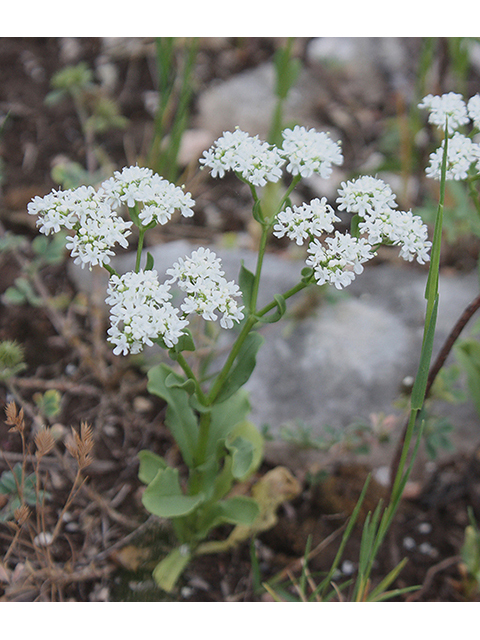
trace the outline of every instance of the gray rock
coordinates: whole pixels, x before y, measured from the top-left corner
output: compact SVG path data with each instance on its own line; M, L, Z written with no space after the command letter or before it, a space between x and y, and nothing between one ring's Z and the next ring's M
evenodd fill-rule
M247 70L204 90L198 98L198 115L195 121L195 127L209 131L217 138L225 131L233 131L236 126L252 135L258 135L263 139L267 138L271 124L272 116L277 100L274 92L275 80L274 64L266 63L251 70ZM305 125L314 126L312 111L315 106L315 95L320 89L312 80L307 71L303 71L296 84L291 90L286 100L284 114L286 122L293 120L298 121Z

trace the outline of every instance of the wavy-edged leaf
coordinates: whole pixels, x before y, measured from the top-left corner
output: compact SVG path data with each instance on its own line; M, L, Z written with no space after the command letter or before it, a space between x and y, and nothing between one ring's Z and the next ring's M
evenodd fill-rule
M142 450L137 454L140 461L138 476L141 482L148 484L153 481L153 480L159 471L166 469L167 465L166 461L160 456L148 450Z
M186 515L194 511L205 499L203 492L194 496L187 496L183 494L179 483L178 470L168 467L159 471L155 477L146 488L142 496L142 503L149 512L160 517L169 518L174 518Z
M189 403L189 394L186 389L181 387L185 384L185 379L163 363L149 370L147 388L149 392L162 398L167 402L167 408L165 421L180 449L185 462L190 468L194 466L194 454L196 450L198 435L198 424L196 416Z

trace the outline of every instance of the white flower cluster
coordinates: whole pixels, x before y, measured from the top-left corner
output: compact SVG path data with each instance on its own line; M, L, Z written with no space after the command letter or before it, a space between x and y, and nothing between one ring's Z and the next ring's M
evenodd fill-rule
M440 96L427 95L419 105L419 107L430 111L428 121L438 126L444 130L447 124L449 134L453 134L452 138L448 140L446 180L465 180L468 176L468 172L474 163L476 172L480 172L480 145L456 129L472 122L474 128L480 129L480 94L472 96L466 104L461 94L451 92ZM430 163L426 170L426 176L440 181L444 144L443 140L441 147L430 155Z
M234 171L240 174L244 180L255 186L264 186L268 182L277 182L281 178L283 166L287 160L287 170L293 175L300 175L304 178L317 173L323 178L330 177L333 164L340 165L343 161L340 145L332 140L327 133L308 130L304 127L297 126L292 129L285 129L282 134L284 141L281 149L259 140L258 136L251 137L245 132L237 128L234 132L225 132L200 159L201 164L210 168L212 177L223 177L227 171Z
M144 227L150 224L167 224L175 210L179 210L184 217L193 217L193 211L191 207L195 204L189 193L184 193L182 189L164 179L147 168L133 166L124 169L120 172L116 171L113 177L102 183L102 190L108 200L117 207L121 204L126 204L131 209L137 204L143 205L138 215Z
M304 127L296 126L292 129L287 129L282 132L284 140L281 152L288 162L287 169L293 175L301 175L303 179L309 177L315 172L325 179L329 178L332 172L332 164L340 165L344 162L340 145L332 140L326 132L318 132L313 129L308 130Z
M153 270L145 271L141 270L137 273L129 272L121 276L112 275L109 282L106 301L112 308L110 314L111 327L108 331L109 341L115 345L114 354L139 353L145 345L152 346L154 340L161 336L168 347L172 348L177 342L188 322L179 316L179 311L168 301L172 297L169 291L170 287L167 283L159 284L157 277L157 272Z
M243 306L239 307L234 298L240 295L239 287L232 281L228 282L224 277L224 273L221 267L220 260L215 253L206 248L201 247L189 257L181 258L166 273L172 277L168 284L177 283L178 287L187 294L181 308L185 314L196 313L200 315L205 319L213 321L217 319L217 312L223 314L219 324L226 329L232 328L234 322L240 322L244 316L242 312Z
M41 233L48 235L52 232L59 232L61 228L75 231L75 235L68 238L66 247L70 250L76 264L80 264L82 268L86 265L92 266L108 264L114 253L112 249L117 243L126 248L128 244L127 238L131 231L132 222L124 220L113 211L105 200L91 187L82 186L75 190L59 191L54 191L43 198L37 196L28 205L27 209L29 214L38 216L37 225Z
M420 265L429 260L428 252L432 244L427 240L427 229L419 216L414 216L411 211L405 212L396 209L395 197L390 188L383 180L369 176L363 176L355 180L342 183L337 200L340 209L359 216L361 220L359 224L359 231L366 236L367 241L373 246L384 243L400 246L400 257L411 262L415 256Z
M341 289L351 283L356 275L363 271L363 263L375 256L376 246L383 243L400 246L400 257L411 262L415 256L421 265L430 259L428 254L431 244L427 238L427 229L419 216L415 216L410 212L398 211L395 196L389 185L380 179L369 176L363 176L354 180L343 182L339 188L337 202L338 208L359 217L358 229L361 237L357 238L337 231L334 236L321 241L320 235L334 231L334 222L340 220L325 198L312 200L309 204L290 207L279 213L272 233L279 238L286 236L300 245L309 241L307 265L314 269L315 278L318 284L329 282Z
M74 190L54 191L42 198L37 196L29 204L27 208L29 214L37 216L37 225L42 234L58 233L63 228L75 233L67 240L67 247L77 263L83 266L107 265L114 254L113 248L117 243L125 248L129 245L127 240L133 222L125 220L116 212L122 204L132 207L139 202L142 206L138 216L145 227L151 223L165 224L175 210L179 210L186 217L193 215L191 207L194 203L189 194L155 174L149 169L134 166L115 173L113 177L105 181L97 191L92 187L83 186Z
M371 245L363 238L356 238L347 233L343 234L336 230L335 236L326 238L324 245L317 239L310 243L308 250L309 256L306 261L307 266L313 267L316 281L320 285L327 283L334 284L337 290L347 286L354 280L355 275L363 272L363 263L367 261L373 257Z
M323 232L332 232L334 228L333 223L341 220L336 216L332 207L328 205L325 196L321 200L317 198L311 201L309 204L305 203L300 206L289 207L278 214L276 223L272 234L281 239L285 234L290 239L295 241L298 245L302 245L304 241L316 236L320 236Z
M210 168L212 177L223 177L226 171L236 171L248 182L256 186L264 186L268 182L277 182L281 178L284 161L277 148L259 140L258 136L251 137L239 128L232 132L224 132L223 136L216 140L210 149L204 152L204 157L200 159L200 163Z
M429 122L441 128L445 131L446 123L448 118L448 132L451 133L469 122L469 118L467 114L467 109L462 95L452 92L440 96L428 95L423 98L422 102L418 105L420 109L426 109L430 111L428 119Z

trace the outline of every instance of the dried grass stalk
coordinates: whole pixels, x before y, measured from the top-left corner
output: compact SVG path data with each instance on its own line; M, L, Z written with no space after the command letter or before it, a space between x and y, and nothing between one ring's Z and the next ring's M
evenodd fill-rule
M81 422L80 434L72 427L72 438L68 440L65 444L68 451L77 461L80 470L88 466L93 462L93 457L91 454L94 445L93 432L92 427L85 422Z
M6 418L6 424L11 426L10 432L17 432L23 434L25 430L24 413L23 407L18 412L16 405L14 401L8 403L5 410Z
M35 437L36 453L37 459L39 459L46 455L54 448L55 444L55 440L53 436L50 428L42 427Z

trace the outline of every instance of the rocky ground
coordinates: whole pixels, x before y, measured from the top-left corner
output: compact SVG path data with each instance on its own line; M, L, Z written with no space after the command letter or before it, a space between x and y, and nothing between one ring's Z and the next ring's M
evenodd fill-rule
M39 423L47 421L59 433L56 451L44 458L41 478L46 480L45 523L30 522L31 531L53 528L74 481L75 468L62 443L71 427L86 421L93 427L94 461L87 469L88 480L68 507L62 532L48 553L36 553L27 535L10 550L15 531L0 521L0 588L3 601L64 599L77 601L156 600L168 597L156 590L150 576L152 558L168 546L169 532L147 517L140 502L137 451L149 448L182 465L163 420L165 406L146 392L142 361L113 358L103 339L106 324L101 275L73 269L66 259L39 265L28 242L0 255L2 295L29 266L35 294L23 305L0 301L0 340L17 340L24 348L26 369L0 386L1 405L13 401L24 408L30 446ZM403 422L401 394L403 379L415 374L421 332L425 268L399 263L395 253L385 252L343 296L311 292L291 307L285 323L271 326L253 378L249 382L254 419L267 436L267 453L260 474L280 464L288 467L301 483L301 495L279 509L277 526L259 536L255 546L263 581L279 574L298 576L298 563L311 536L313 576L327 570L337 549L341 526L351 512L369 470L375 473L362 515L385 495L389 468ZM68 160L87 166L89 148L71 100L45 104L53 74L67 64L88 63L103 94L114 100L126 126L96 135L104 158L95 169L117 168L145 159L151 146L157 83L152 39L3 38L0 42L1 241L11 232L32 241L37 233L25 206L34 195L43 195L56 186L55 177ZM286 104L284 119L327 130L343 142L345 165L328 181L310 180L298 197L333 196L338 185L354 171L377 173L391 183L403 208L422 207L428 220L428 204L435 195L422 176L432 134L420 128L413 143L405 134L409 105L416 97L423 39L391 38L298 39L294 52L303 62L302 72ZM183 180L197 202L196 217L169 225L146 240L159 270L191 245L211 245L223 258L228 277L235 278L240 258L251 261L255 238L249 219L249 194L232 179L216 182L195 170L198 157L220 133L237 125L253 134L267 135L275 102L272 57L283 41L275 38L201 39L194 72L191 116L180 152ZM410 559L394 586L422 585L419 591L403 598L431 601L477 599L477 593L466 581L460 558L470 508L480 518L479 420L470 400L458 405L435 403L430 410L450 420L453 450L446 449L437 432L437 458L432 461L424 445L394 527L379 556L373 579L380 580L403 556ZM196 559L186 572L179 591L169 599L192 601L252 601L269 599L252 572L249 545L245 544L232 552ZM451 225L442 258L438 350L462 311L478 294L477 274L478 242L463 218ZM278 241L266 257L265 297L290 281L296 282L301 257ZM439 39L424 83L428 93L457 88L447 41ZM0 424L1 472L21 460L21 440L3 420ZM344 577L355 574L361 531L359 526L347 547L341 569ZM479 71L473 61L465 80L467 96L477 92ZM53 389L61 394L58 412L50 415L45 403ZM1 515L9 504L0 496ZM119 259L124 269L132 256Z

